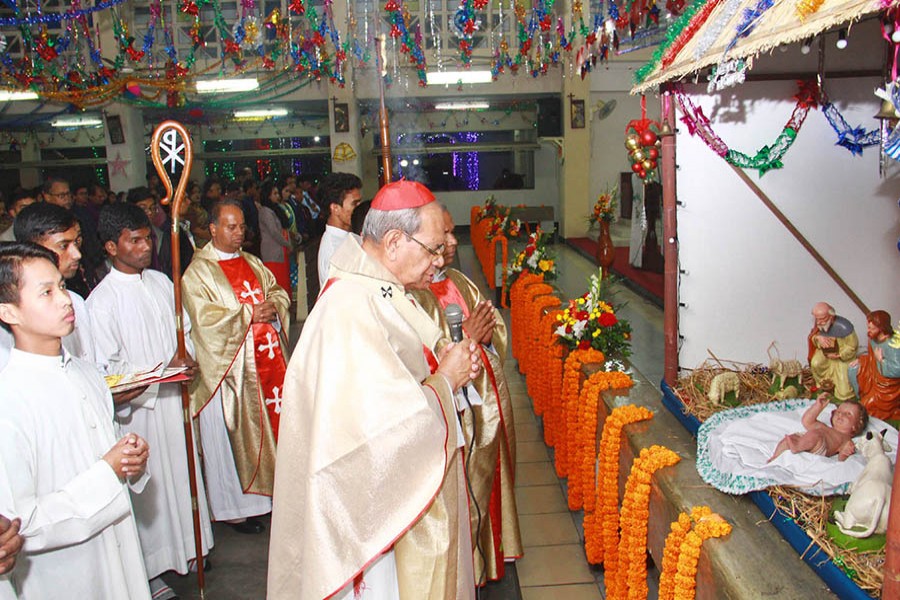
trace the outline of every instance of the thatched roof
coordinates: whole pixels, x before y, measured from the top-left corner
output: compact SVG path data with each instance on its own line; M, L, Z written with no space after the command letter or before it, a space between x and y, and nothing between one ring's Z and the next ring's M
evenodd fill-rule
M810 6L815 2L811 0L774 0L773 6L761 14L755 27L747 37L738 38L726 55L725 50L736 36L736 29L743 19L746 11L755 11L762 0L736 0L740 6L736 11L732 2L721 0L714 8L668 66L662 68L658 60L648 75L632 89L632 93L639 93L729 59L752 57L778 46L803 40L838 26L851 23L867 15L882 10L882 3L878 0L824 0L816 11L802 19L798 13L798 5ZM674 25L679 32L685 28ZM665 43L661 50L665 53Z

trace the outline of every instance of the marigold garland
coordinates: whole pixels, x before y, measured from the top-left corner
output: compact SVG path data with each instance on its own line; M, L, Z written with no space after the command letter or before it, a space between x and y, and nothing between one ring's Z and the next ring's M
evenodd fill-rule
M649 501L652 475L660 469L677 464L681 459L676 453L666 447L655 445L648 448L642 449L632 466L626 485L619 522L621 537L619 544L617 560L614 565L605 564L605 578L608 600L645 600L648 594L646 561L649 514Z
M605 419L597 462L598 481L594 492L596 510L585 514L584 524L585 546L588 562L596 565L603 564L608 556L615 554L618 544L618 519L619 459L622 429L625 425L652 418L653 414L648 408L631 405L625 405L614 409Z
M603 353L593 349L589 348L583 350L579 349L572 351L567 357L563 368L562 391L559 397L552 398L545 412L544 429L546 442L555 448L554 461L557 475L565 478L568 474L568 430L570 425L569 418L570 411L574 414L580 390L582 377L581 368L584 363L602 363L605 359Z
M595 484L598 411L601 392L608 389L625 389L633 385L633 381L629 375L620 371L598 371L590 376L583 385L578 406L578 427L572 437L577 438L574 455L570 455L570 462L573 466L567 486L569 492L568 503L571 510L583 509L587 512L594 511L596 506Z
M554 372L562 370L562 363L556 350L555 336L553 329L557 315L562 311L558 308L549 310L542 316L539 331L539 336L536 348L536 352L538 363L535 374L539 382L532 397L534 411L536 415L542 415L545 407L553 395L553 386Z
M519 278L513 285L510 290L510 323L511 347L512 355L517 358L521 355L521 348L523 341L521 338L521 325L522 315L524 308L524 295L527 288L534 284L542 282L543 277L529 273Z
M681 546L686 536L690 532L692 525L691 517L686 513L682 512L670 526L670 531L665 540L659 585L659 600L672 600L674 593L674 580L677 568L677 564Z
M693 530L686 534L685 538L681 545L677 563L677 569L674 579L674 592L672 597L676 600L693 600L696 596L696 583L697 569L702 543L707 539L725 536L729 534L732 528L730 524L717 514L713 513L699 519L694 526Z

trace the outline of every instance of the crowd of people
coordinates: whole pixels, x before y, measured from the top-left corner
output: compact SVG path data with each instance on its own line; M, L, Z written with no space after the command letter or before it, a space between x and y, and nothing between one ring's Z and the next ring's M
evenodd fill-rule
M514 493L515 439L511 404L502 369L507 340L504 321L471 281L451 267L458 246L451 215L422 184L402 181L385 185L370 202L361 202L362 180L350 174L259 181L244 172L235 181L190 185L179 216L180 254L172 260L172 219L161 204L158 178L115 198L99 186L70 189L68 181L49 177L36 193L15 192L5 204L0 266L0 600L68 598L174 598L166 579L209 565L214 520L250 536L266 530L259 517L272 512L267 595L271 598L472 598L478 585L503 577L505 563L522 555ZM127 375L176 369L188 385L193 446L186 442L181 383L154 383L111 393L110 384ZM302 271L315 302L294 349L289 347L291 294ZM172 275L180 264L184 313L176 314ZM304 270L293 262L300 247L308 258ZM177 330L185 331L185 352L178 351Z

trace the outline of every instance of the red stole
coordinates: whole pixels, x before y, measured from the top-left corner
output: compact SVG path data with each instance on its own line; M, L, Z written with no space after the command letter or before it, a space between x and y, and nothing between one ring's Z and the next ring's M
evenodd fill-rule
M449 277L445 277L443 280L431 283L430 288L438 300L444 310L451 304L457 304L463 311L464 318L469 318L469 309L459 290Z
M271 323L252 323L252 330L254 349L254 356L259 386L259 401L264 403L274 435L277 441L283 391L283 386L286 369L286 363L280 344L279 334ZM220 260L219 264L232 287L238 301L242 304L259 304L264 301L265 297L257 278L247 262L242 256L232 259Z

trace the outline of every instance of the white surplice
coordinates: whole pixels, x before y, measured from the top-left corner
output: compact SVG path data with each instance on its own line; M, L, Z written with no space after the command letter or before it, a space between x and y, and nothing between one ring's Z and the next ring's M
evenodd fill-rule
M148 468L151 478L143 492L132 497L147 573L152 578L170 570L183 574L188 573L188 561L196 557L180 384L171 383L152 386L123 409L116 410L122 432L134 432L146 439L151 449ZM93 291L87 301L94 323L94 340L98 363L110 373L131 373L151 368L160 363L167 364L176 353L176 332L173 285L165 274L148 269L141 274L130 275L113 268ZM198 494L204 555L213 544L208 507L195 444L194 459L197 466ZM189 322L185 316L186 342L190 353Z
M0 514L21 518L25 544L10 578L21 600L90 599L102 600L149 599L150 594L128 490L102 458L118 440L113 418L113 401L102 377L93 365L64 353L60 356L36 355L13 349L6 369L0 375L0 497ZM0 578L0 586L10 584Z
M96 360L92 331L93 326L91 317L85 301L79 294L69 291L76 319L73 331L67 336L62 339L63 346L70 355L87 361L94 364ZM9 354L14 346L14 340L11 332L4 328L0 327L0 371L5 367L9 359Z

